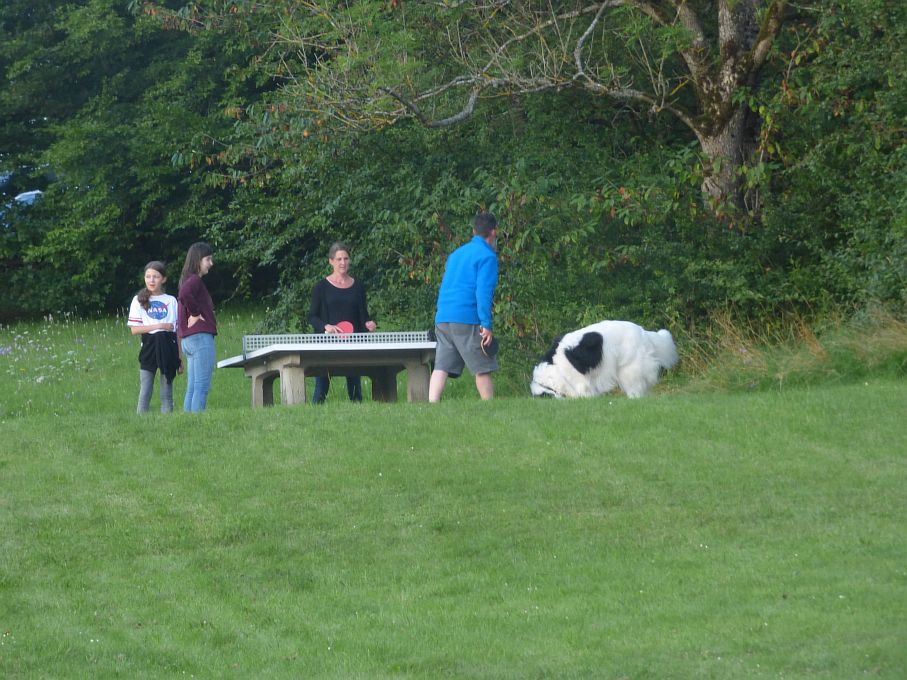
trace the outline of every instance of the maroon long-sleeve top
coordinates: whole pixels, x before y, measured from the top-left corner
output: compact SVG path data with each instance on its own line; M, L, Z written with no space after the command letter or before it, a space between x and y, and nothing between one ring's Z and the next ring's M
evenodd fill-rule
M182 338L199 333L209 333L213 335L217 335L217 327L212 298L202 280L198 275L192 274L184 280L179 290L178 299L178 336ZM187 325L189 316L200 316L204 317L196 322L191 328Z

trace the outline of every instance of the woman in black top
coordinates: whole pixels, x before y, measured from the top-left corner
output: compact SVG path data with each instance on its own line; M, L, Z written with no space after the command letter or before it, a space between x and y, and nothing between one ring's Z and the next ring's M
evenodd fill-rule
M313 290L309 314L309 320L315 331L319 333L335 334L343 332L337 325L344 321L349 322L356 333L372 332L378 327L369 315L364 286L349 275L350 259L349 248L341 242L336 242L329 248L329 261L333 270L330 275L316 284ZM323 403L330 387L330 376L316 377L313 403ZM347 391L351 401L362 401L361 376L347 376Z

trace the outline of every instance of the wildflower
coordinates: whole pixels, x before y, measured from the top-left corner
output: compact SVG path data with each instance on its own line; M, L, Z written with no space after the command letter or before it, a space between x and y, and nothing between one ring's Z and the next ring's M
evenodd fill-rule
M12 353L12 347L8 346L0 346L0 356L3 356L8 355Z

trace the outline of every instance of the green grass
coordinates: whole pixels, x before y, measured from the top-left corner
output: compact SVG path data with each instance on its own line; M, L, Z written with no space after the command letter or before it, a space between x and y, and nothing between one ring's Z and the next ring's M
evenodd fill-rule
M654 678L903 678L907 673L907 431L907 384L898 376L862 374L860 381L732 393L682 390L684 375L668 380L661 394L637 402L618 397L566 402L508 396L483 405L464 380L443 404L348 404L341 397L324 407L248 409L248 387L241 371L218 371L206 415L134 416L136 343L117 320L22 325L1 331L0 347L16 348L0 357L0 673L3 677ZM217 358L233 355L248 315L224 316Z

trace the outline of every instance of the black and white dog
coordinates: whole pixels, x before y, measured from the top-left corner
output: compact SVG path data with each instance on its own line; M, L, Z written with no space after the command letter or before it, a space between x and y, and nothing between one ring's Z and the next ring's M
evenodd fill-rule
M530 388L533 396L553 396L559 398L588 397L601 395L618 387L630 398L644 397L658 381L662 370L672 368L679 359L672 336L668 330L648 331L629 321L606 320L569 333L556 339L539 364L535 367Z

